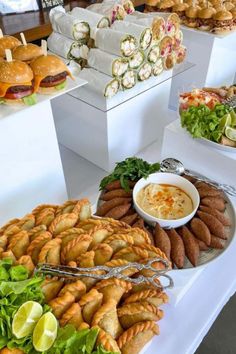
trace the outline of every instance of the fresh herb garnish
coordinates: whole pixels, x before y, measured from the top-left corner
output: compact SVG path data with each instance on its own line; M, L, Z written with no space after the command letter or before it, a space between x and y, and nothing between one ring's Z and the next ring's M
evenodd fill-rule
M151 174L159 171L160 166L159 163L150 164L146 161L145 161L140 158L130 157L121 162L117 163L115 168L113 172L109 175L103 178L100 184L100 190L105 189L106 185L116 180L120 180L122 188L126 191L130 190L128 183L128 181L137 181L142 178L147 178Z

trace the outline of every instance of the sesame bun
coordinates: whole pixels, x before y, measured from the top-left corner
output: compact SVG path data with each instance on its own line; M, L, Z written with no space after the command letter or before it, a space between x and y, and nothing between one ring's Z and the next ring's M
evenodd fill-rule
M189 6L188 4L184 3L181 3L177 4L172 7L172 11L174 12L178 12L185 11Z
M198 16L199 7L190 6L188 9L186 9L185 13L187 17L192 18L197 18Z
M235 5L231 2L228 1L224 3L224 5L225 9L229 11L233 9L234 9Z
M218 11L213 17L215 20L219 21L232 20L233 16L231 12L224 10L220 10L222 11Z
M174 1L170 0L164 0L159 3L161 4L158 4L158 8L160 9L164 9L171 8L173 5L174 7Z
M12 36L4 36L0 38L0 57L5 57L5 49L9 49L11 50L20 45L21 43L18 39Z
M213 15L212 8L206 8L199 10L197 16L202 19L208 19L212 18Z
M4 61L0 62L0 82L4 83L15 84L19 84L19 85L27 82L31 82L33 78L33 73L30 67L25 63L20 61L14 60L10 62Z
M21 45L17 47L14 49L12 54L14 59L20 60L22 61L29 62L34 59L38 57L43 55L43 53L42 48L34 44L30 43L26 44L28 45Z
M31 67L34 73L34 75L41 76L41 77L54 76L66 71L68 72L68 68L67 67L62 60L58 57L53 55L49 55L45 56L43 55L34 60L30 63L30 67Z

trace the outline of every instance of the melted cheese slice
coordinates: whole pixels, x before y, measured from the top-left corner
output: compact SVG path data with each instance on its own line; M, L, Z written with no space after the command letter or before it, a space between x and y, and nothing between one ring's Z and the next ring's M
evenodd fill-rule
M10 87L17 86L32 86L32 84L33 83L29 82L14 84L0 82L0 97L4 97L5 96L7 91Z
M34 92L37 92L40 86L41 81L47 77L38 76L40 75L35 75L34 78ZM74 79L69 70L65 70L72 80L74 80Z

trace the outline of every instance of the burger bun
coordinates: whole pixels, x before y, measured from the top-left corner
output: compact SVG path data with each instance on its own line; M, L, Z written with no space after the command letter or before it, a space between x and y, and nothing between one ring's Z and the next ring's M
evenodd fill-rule
M43 55L43 53L42 48L34 44L30 43L26 44L28 45L21 45L17 47L14 49L12 55L14 60L15 59L20 60L25 62L29 62L34 59L38 57Z

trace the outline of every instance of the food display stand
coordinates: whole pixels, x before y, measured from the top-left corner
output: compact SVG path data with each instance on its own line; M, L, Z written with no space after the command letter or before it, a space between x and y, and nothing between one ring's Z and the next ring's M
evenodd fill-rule
M107 99L90 89L89 84L85 87L79 90L75 90L59 99L53 100L52 105L58 139L60 143L101 168L107 171L111 170L116 162L133 155L157 139L161 140L163 130L168 121L168 115L166 109L168 103L173 71L164 71L159 77L153 77L145 82L140 83L133 89L119 93L111 99ZM179 66L175 71L175 75L192 68L193 64L186 62Z
M0 184L5 188L1 188L0 195L1 205L0 222L1 224L12 217L26 213L37 204L46 202L49 200L53 203L61 202L67 198L67 194L63 171L55 128L52 114L51 103L57 96L64 95L66 91L61 91L54 95L50 96L37 95L38 103L33 106L19 106L14 107L5 105L1 105L0 110L0 152L1 167ZM68 83L67 92L85 84L87 82L77 78L75 82L69 81Z
M172 80L171 92L170 96L169 107L172 109L176 109L178 104L178 93L191 90L194 88L203 87L215 87L223 85L232 85L236 80L236 68L235 64L236 60L236 50L235 52L236 35L236 31L223 36L217 35L202 31L189 28L185 26L181 26L184 38L184 44L187 48L187 60L196 64L191 72L186 72Z

